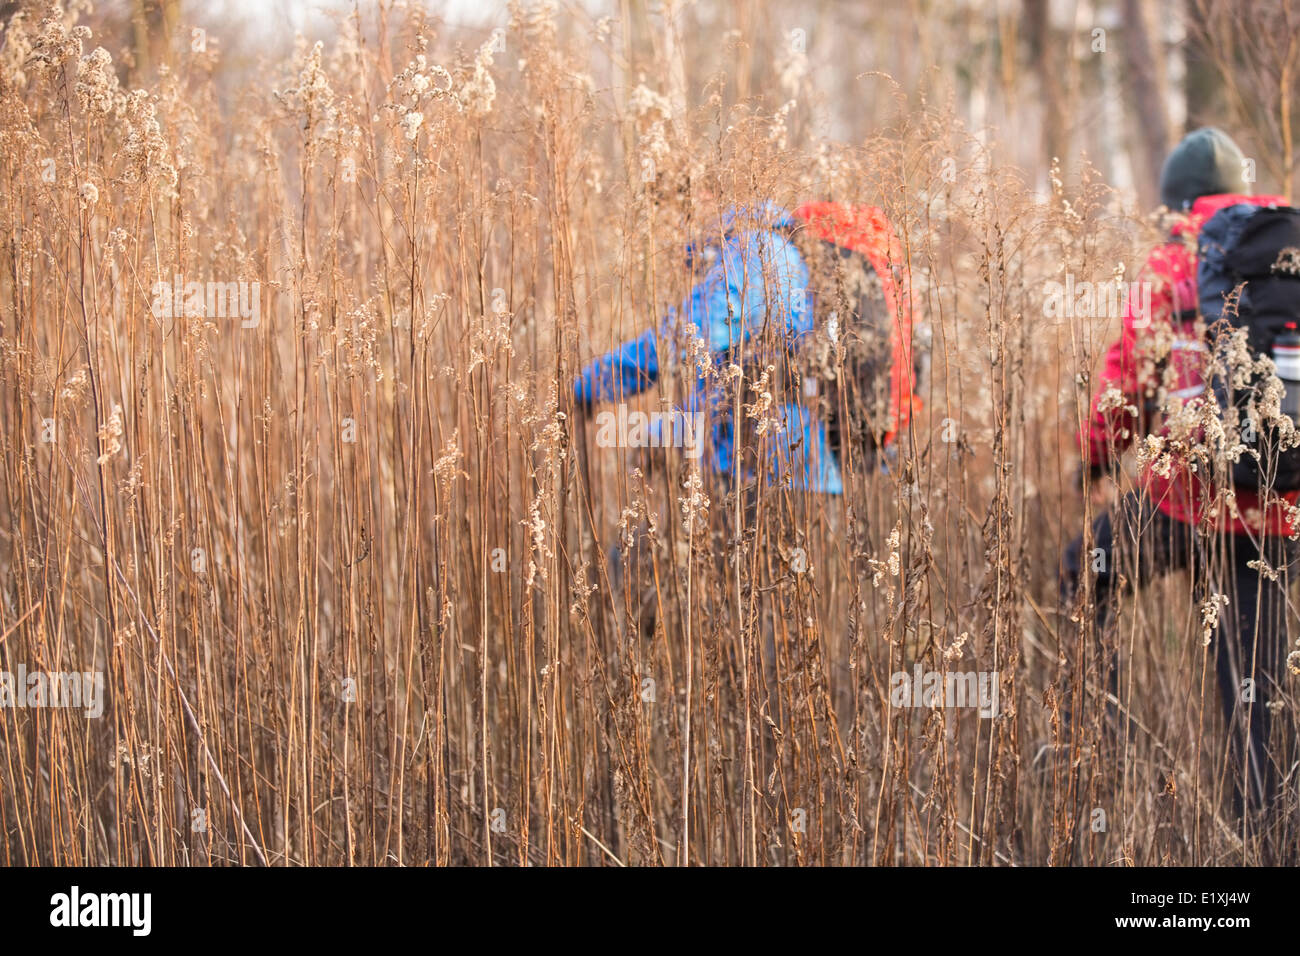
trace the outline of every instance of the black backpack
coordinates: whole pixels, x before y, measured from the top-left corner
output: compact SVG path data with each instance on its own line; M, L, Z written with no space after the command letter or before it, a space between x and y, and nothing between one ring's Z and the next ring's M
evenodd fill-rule
M1300 324L1300 210L1291 207L1238 204L1221 209L1206 222L1199 233L1197 282L1200 309L1220 361L1211 385L1220 409L1237 408L1242 440L1249 450L1232 465L1232 480L1236 486L1253 489L1270 488L1278 492L1300 490L1300 448L1282 448L1276 424L1256 429L1248 424L1247 413L1256 402L1267 377L1256 372L1236 387L1222 375L1232 331L1244 329L1251 359L1271 355L1275 339L1287 326ZM1239 288L1234 307L1230 303Z

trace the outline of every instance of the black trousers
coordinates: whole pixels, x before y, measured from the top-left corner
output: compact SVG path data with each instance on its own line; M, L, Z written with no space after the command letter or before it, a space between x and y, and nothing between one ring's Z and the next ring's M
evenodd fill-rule
M1285 675L1287 650L1286 603L1287 572L1300 554L1300 542L1275 536L1259 538L1259 547L1247 535L1227 534L1204 538L1190 525L1167 516L1142 495L1130 494L1121 501L1114 514L1106 512L1094 520L1092 549L1084 554L1082 535L1069 544L1064 555L1061 582L1063 605L1072 603L1086 573L1094 576L1095 614L1098 635L1104 635L1111 619L1121 573L1129 586L1141 586L1167 572L1189 570L1198 606L1211 594L1225 595L1228 601L1212 637L1219 694L1229 738L1234 804L1238 814L1267 806L1275 795L1281 770L1275 755L1279 741L1270 741L1271 714L1267 703L1279 698ZM1111 692L1117 691L1113 657L1106 664ZM1275 581L1257 564L1261 560L1278 573Z

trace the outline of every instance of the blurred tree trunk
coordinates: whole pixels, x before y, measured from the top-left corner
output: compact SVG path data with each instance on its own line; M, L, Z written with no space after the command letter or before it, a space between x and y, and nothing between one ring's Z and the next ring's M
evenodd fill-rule
M181 0L160 0L163 34L163 60L170 65L172 63L174 48L177 39L176 34L180 24L181 8Z
M1128 100L1132 105L1130 116L1136 128L1139 149L1134 171L1134 184L1143 207L1157 206L1159 199L1158 183L1160 167L1169 148L1169 128L1166 107L1168 96L1163 48L1147 20L1148 5L1138 0L1123 0L1123 28L1124 82Z
M1100 83L1100 101L1101 121L1096 140L1100 150L1094 161L1101 162L1108 182L1121 193L1136 194L1140 201L1148 205L1152 202L1145 183L1134 174L1134 150L1130 148L1125 135L1132 125L1133 111L1128 108L1131 97L1127 97L1120 57L1112 54L1096 57Z
M660 9L663 21L662 44L662 56L667 70L666 87L666 95L672 107L674 123L683 123L688 109L685 70L684 53L679 43L678 30L681 19L685 14L682 3L664 0Z
M1200 44L1192 42L1184 42L1182 48L1185 67L1185 75L1183 84L1187 107L1186 121L1183 129L1174 131L1180 136L1199 126L1210 124L1214 108L1214 94L1219 85L1212 60L1208 57ZM1185 21L1196 15L1194 0L1185 0L1183 13Z
M1053 41L1050 13L1050 0L1023 0L1025 30L1031 64L1038 82L1042 120L1042 160L1044 169L1049 168L1054 159L1059 159L1063 170L1068 169L1065 89L1064 82L1067 52Z
M989 64L992 54L991 45L989 41L987 16L984 10L973 7L964 11L964 25L969 47L967 52L971 60L970 72L967 89L966 110L972 132L985 143L989 124L989 88L988 79L991 68Z
M137 77L148 73L155 60L154 52L156 47L159 53L158 62L170 65L181 16L181 0L132 0L131 7L132 12L133 52Z
M736 91L735 95L737 102L742 102L748 98L753 84L754 61L753 56L753 26L751 19L752 4L742 0L734 4L736 28L739 32L740 40L736 48L738 60L735 72Z
M149 45L149 28L148 23L147 0L133 0L132 9L134 67L137 76L142 76L148 72L151 61Z

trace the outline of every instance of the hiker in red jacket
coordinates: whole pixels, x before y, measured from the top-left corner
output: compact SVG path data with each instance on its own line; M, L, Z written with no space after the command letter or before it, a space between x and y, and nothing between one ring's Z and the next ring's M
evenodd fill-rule
M1080 592L1083 574L1093 574L1097 632L1105 636L1120 575L1137 587L1166 572L1189 569L1205 616L1222 622L1212 633L1220 697L1230 734L1234 801L1238 810L1263 807L1274 796L1279 770L1269 747L1270 703L1280 699L1286 656L1286 570L1300 550L1293 538L1297 492L1273 493L1265 503L1253 489L1235 487L1235 506L1175 452L1158 454L1144 469L1138 489L1095 520L1089 554L1084 554L1082 535L1069 545L1063 563L1062 591L1066 604ZM1190 401L1206 392L1210 368L1205 333L1198 327L1195 234L1216 211L1235 204L1286 205L1282 197L1243 195L1243 155L1230 138L1217 129L1203 128L1188 135L1167 158L1161 174L1161 199L1169 209L1182 213L1167 242L1151 251L1140 279L1151 284L1150 309L1126 303L1121 337L1107 350L1091 405L1091 415L1080 435L1081 459L1080 490L1101 482L1133 441L1153 433L1154 406L1162 386L1166 397ZM1109 691L1119 694L1113 637L1101 637ZM1281 573L1272 581L1260 562ZM1214 607L1216 594L1228 600Z

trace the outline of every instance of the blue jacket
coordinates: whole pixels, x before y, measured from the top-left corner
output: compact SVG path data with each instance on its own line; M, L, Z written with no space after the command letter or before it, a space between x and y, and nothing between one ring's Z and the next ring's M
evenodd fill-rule
M706 343L715 371L739 359L742 344L764 339L764 323L770 319L782 324L771 332L793 353L814 328L813 297L808 293L809 269L788 237L795 221L786 211L767 203L754 210L729 209L715 235L724 237L701 250L687 249L692 259L700 255L707 269L678 309L671 309L659 329L651 329L590 363L574 384L575 401L582 406L602 401L620 401L653 385L660 375L661 347L672 348L682 322L692 323L685 331ZM768 451L769 481L789 477L797 488L839 495L843 490L839 465L827 442L825 425L806 405L791 402L778 406L778 417L784 427L780 433L763 435L758 446ZM699 377L683 411L708 415L712 445L705 450L714 471L729 476L734 468L734 383L724 386L724 379L715 374ZM756 399L748 373L743 387L742 404L752 404ZM761 439L752 432L745 444L753 448Z

